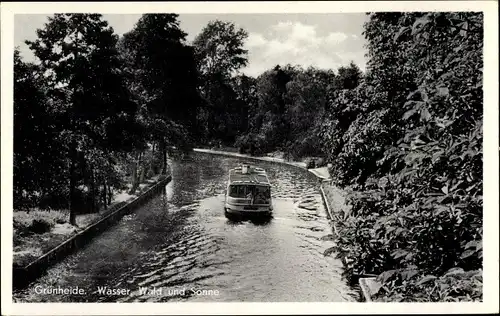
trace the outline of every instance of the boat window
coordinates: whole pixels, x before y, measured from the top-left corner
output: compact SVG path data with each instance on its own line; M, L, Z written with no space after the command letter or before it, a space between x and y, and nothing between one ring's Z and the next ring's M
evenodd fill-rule
M245 198L245 186L241 185L230 185L229 190L229 196L235 198Z
M229 196L233 198L239 198L250 199L253 201L252 204L266 204L270 203L271 195L270 188L269 186L255 185L230 185L229 190Z
M270 201L271 195L269 186L255 186L253 191L254 195L254 203L257 204L268 204Z

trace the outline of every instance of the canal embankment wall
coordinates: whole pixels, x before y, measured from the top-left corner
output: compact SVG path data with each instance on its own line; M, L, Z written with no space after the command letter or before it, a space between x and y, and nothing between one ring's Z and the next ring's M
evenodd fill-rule
M91 240L119 221L124 216L131 213L144 204L159 193L164 191L166 186L172 179L171 173L164 178L160 180L137 197L123 205L111 211L106 214L96 222L90 225L80 232L74 235L57 246L23 267L14 267L12 275L13 287L17 289L25 287L42 275L47 269L60 261L72 253L88 244Z

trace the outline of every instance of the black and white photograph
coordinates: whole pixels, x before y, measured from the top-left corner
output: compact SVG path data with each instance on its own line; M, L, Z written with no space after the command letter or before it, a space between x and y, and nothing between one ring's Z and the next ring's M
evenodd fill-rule
M15 305L29 303L167 303L182 312L182 303L345 303L325 306L358 306L358 311L373 313L370 303L466 303L498 313L498 67L498 2L462 1L456 10L445 4L429 9L417 3L414 10L376 8L377 1L345 4L332 4L332 9L298 11L297 2L289 9L264 11L265 2L239 2L211 10L208 3L185 3L180 9L160 3L121 13L127 2L109 4L109 10L89 3L59 8L57 3L13 14L14 6L2 5L2 201L2 295L9 294L10 311L2 309L2 314L17 314ZM486 23L487 9L496 12L496 23ZM495 30L493 45L487 41L486 25ZM199 306L197 314L208 313L213 304ZM133 304L135 313L148 313L138 304ZM82 305L73 305L73 312L82 313ZM8 21L12 36L4 39ZM234 306L233 314L248 313ZM188 12L187 5L201 6ZM59 313L52 307L46 314Z

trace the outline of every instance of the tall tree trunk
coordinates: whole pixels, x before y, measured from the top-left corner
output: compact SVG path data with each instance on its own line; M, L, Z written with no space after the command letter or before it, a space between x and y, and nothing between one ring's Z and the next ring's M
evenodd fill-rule
M162 174L167 174L168 167L167 158L167 151L166 147L163 151L163 167Z
M112 200L113 196L112 184L108 184L107 189L108 187L108 206L111 205Z
M74 226L76 226L76 181L77 183L76 174L76 165L77 155L76 142L72 141L69 148L70 154L70 200L69 206L70 214L69 223Z
M155 153L155 143L153 140L152 145L152 150L151 161L149 163L149 169L151 174L156 174L155 170L154 169Z
M91 189L90 187L91 202L92 206L91 207L91 212L94 213L98 212L99 211L99 207L98 202L96 191L95 171L93 167L92 166L90 171L91 173Z
M106 179L104 176L103 181L103 190L102 194L104 209L106 210L108 209L107 196L107 186Z
M161 146L163 162L162 165L162 170L161 174L166 174L167 172L168 165L167 164L167 149L166 142L164 138L162 138L161 141Z
M75 196L77 178L76 177L76 170L77 148L77 144L75 138L71 139L69 151L70 151L70 208L70 216L69 221L71 225L76 226L76 194ZM74 110L74 98L71 105L72 107L70 117L70 126L75 126L74 117L73 118ZM77 61L79 56L78 53L78 47L79 43L77 38L74 43L75 47L76 47L74 57L75 61ZM73 87L73 97L76 91L76 87Z
M135 189L135 188L137 181L137 164L135 161L133 165L132 178L131 189L130 194L132 194Z
M147 166L143 158L143 154L142 151L139 155L138 165L139 167L139 177L138 184L140 184L144 182L145 171Z
M140 164L141 151L137 154L137 158L135 160L133 167L132 182L132 186L130 191L129 194L134 194L136 190L139 183L138 182L138 171Z
M138 164L134 163L133 168L133 172L132 179L131 188L129 192L129 194L134 194L135 191L137 187L137 183L138 179L137 174L137 165Z
M139 174L139 184L144 182L145 178L145 174L146 168L142 167Z

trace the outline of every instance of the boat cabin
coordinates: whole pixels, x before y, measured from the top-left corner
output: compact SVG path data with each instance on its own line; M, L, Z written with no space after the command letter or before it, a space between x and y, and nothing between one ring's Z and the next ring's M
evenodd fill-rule
M249 165L242 165L242 166L234 168L229 171L229 177L226 195L226 211L234 211L243 212L247 211L260 212L269 212L272 210L271 191L271 186L265 170L261 168L254 167Z

